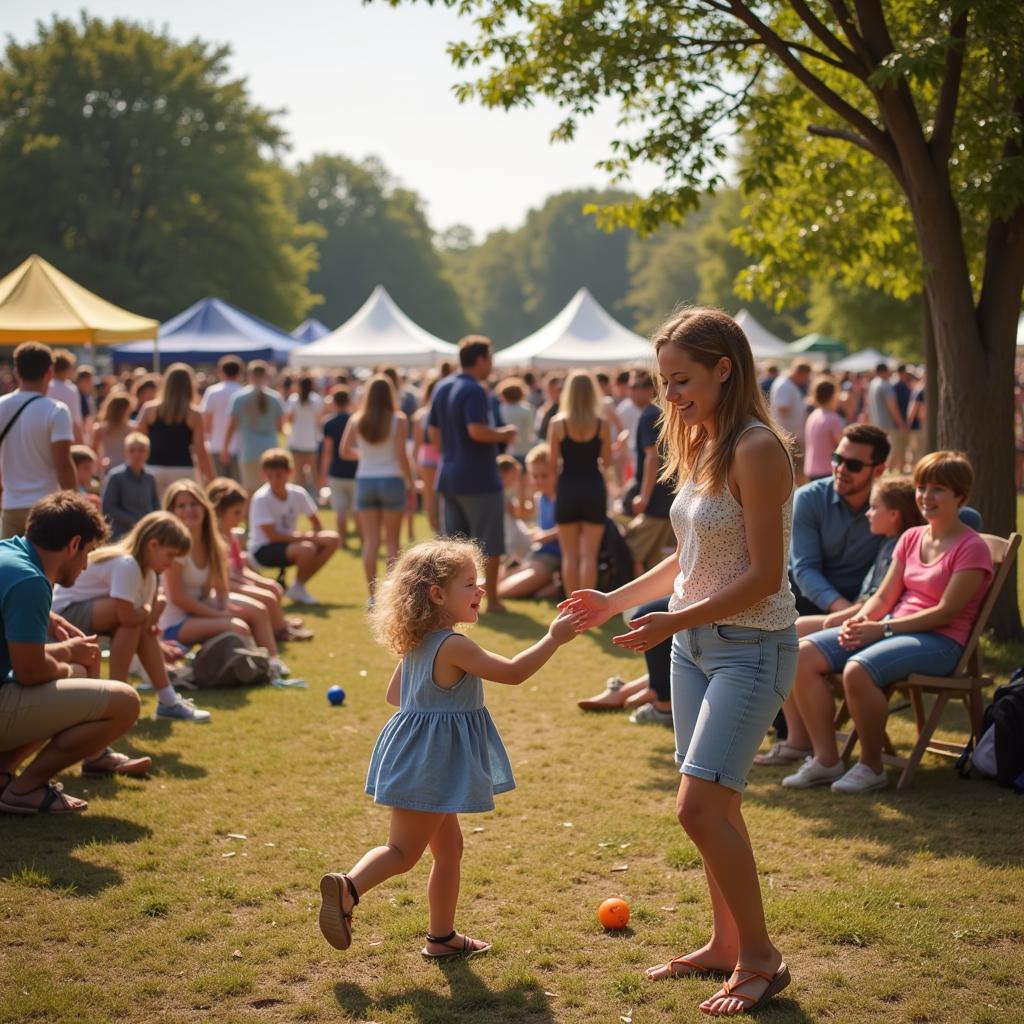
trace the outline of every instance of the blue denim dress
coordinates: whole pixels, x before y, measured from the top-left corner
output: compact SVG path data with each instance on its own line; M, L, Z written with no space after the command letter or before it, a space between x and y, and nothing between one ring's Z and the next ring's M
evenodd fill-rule
M371 756L365 790L379 804L429 812L464 813L493 810L495 794L516 788L511 767L504 745L484 704L481 677L466 674L450 688L439 687L433 680L433 664L441 644L454 634L452 630L441 630L428 635L418 649L403 658L401 667L400 708L381 731Z

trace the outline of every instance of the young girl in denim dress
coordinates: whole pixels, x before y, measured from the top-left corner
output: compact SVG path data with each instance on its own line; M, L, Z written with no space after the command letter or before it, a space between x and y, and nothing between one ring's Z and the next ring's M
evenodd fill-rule
M480 551L467 541L436 539L408 548L396 562L370 616L377 639L402 659L391 677L386 700L400 709L383 728L371 756L365 791L378 803L392 808L388 842L367 852L348 873L327 873L321 880L320 930L329 943L341 951L351 944L352 911L369 889L414 867L428 846L434 861L428 884L429 926L422 955L433 959L486 952L491 944L457 932L455 921L463 843L458 814L492 810L495 795L516 787L508 757L484 702L482 679L517 686L535 673L576 631L571 614L560 613L541 640L512 658L489 653L452 627L477 621L484 590L478 583L481 574Z

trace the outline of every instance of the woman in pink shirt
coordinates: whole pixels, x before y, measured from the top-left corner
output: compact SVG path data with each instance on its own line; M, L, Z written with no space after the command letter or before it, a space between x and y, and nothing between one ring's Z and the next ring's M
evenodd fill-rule
M831 457L842 436L846 423L836 410L838 403L838 397L835 384L831 380L823 379L814 386L813 395L815 407L805 423L805 441L804 474L809 481L832 475Z
M888 708L885 687L914 673L943 676L955 669L993 574L992 558L984 539L960 521L958 511L967 500L973 483L973 470L961 452L939 451L922 458L914 472L916 500L927 525L907 529L897 542L890 567L877 592L867 600L860 612L837 628L820 631L802 639L794 693L815 750L796 773L783 779L782 785L795 789L830 783L833 792L856 793L881 789L888 785L881 758ZM833 722L834 705L828 675L842 671L844 693L861 742L860 761L846 772L839 758Z

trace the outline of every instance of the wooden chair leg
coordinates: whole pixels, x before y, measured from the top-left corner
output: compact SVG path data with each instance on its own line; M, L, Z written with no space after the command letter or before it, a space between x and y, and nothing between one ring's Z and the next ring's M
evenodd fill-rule
M918 738L897 784L897 791L905 789L910 783L924 753L927 749L934 731L940 721L949 697L948 693L943 693L937 696L932 710L919 734Z
M971 735L976 746L981 739L983 716L984 716L981 688L976 685L972 685L969 695L965 700L971 729Z
M909 687L908 692L913 712L916 730L919 736L925 721L925 717L923 701L921 693L916 687Z

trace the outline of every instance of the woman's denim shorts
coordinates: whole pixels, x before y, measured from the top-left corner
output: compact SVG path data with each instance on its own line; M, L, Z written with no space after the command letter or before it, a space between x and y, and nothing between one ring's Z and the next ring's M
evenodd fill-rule
M901 633L854 650L841 647L839 641L840 628L836 627L814 633L804 638L821 652L833 673L841 673L847 663L854 662L863 667L880 688L907 678L910 673L944 676L953 671L962 653L962 646L951 638L937 632Z
M723 624L698 627L678 633L673 640L671 659L671 694L676 746L676 760L680 773L715 782L740 792L745 788L747 775L763 738L793 686L798 656L798 641L794 627L773 631Z
M356 510L365 510L404 511L406 507L406 492L405 483L402 477L366 477L356 479Z

